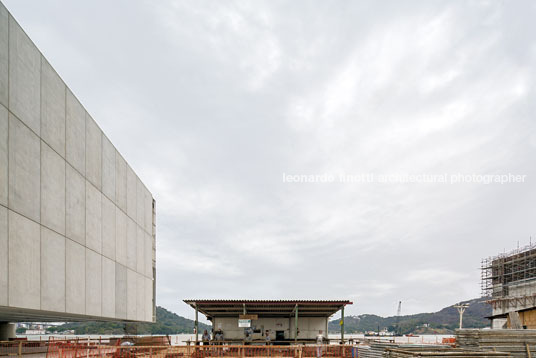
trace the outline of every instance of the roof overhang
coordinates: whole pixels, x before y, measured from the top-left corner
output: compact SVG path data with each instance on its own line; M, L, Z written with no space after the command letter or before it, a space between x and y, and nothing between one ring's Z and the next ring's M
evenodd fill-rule
M506 313L504 314L500 314L487 316L483 317L486 318L490 320L496 319L500 319L507 318L507 314Z
M483 317L491 320L494 319L502 319L507 318L509 313L513 312L522 313L520 312L536 311L536 307L529 307L527 308L514 310L507 312L497 314Z
M0 306L0 322L74 322L97 321L120 322L142 322L149 323L149 321L140 321L128 319L122 319L98 316L83 315L79 314L31 309L4 306Z
M257 315L261 318L264 317L288 317L294 315L297 306L299 317L329 317L345 306L353 304L351 301L345 300L218 300L196 299L185 299L184 302L203 314L210 320L215 317L237 317L245 312L246 314Z

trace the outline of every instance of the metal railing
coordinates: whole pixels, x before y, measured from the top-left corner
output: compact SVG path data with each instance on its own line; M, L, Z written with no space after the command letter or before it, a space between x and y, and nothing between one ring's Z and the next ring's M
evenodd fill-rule
M191 345L172 346L169 337L164 336L160 337L151 336L143 337L127 337L117 338L112 337L102 338L82 338L62 340L34 341L20 340L5 342L0 342L0 356L22 356L26 354L41 354L47 358L86 358L101 357L120 358L149 357L176 358L202 358L223 357L234 358L257 357L328 358L354 358L358 356L357 346L352 344L337 344L315 345L310 342L296 345L288 342L284 345L271 344L267 345L263 342L252 342L247 345L236 342L213 342L207 345ZM454 345L456 341L452 338L435 343ZM376 340L359 340L371 344Z
M346 345L296 346L277 346L273 345L265 346L237 345L180 346L109 346L75 345L51 345L46 358L69 358L100 357L123 358L146 357L177 358L202 358L223 357L230 358L263 357L275 358L279 357L298 358L351 358L357 356L355 347Z
M12 341L0 341L0 356L20 356L24 354L41 353L45 353L47 350L46 342L35 341L17 340Z

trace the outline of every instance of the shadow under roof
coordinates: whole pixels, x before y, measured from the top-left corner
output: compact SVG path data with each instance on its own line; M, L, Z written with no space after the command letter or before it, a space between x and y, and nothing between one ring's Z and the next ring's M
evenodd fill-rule
M237 317L246 311L246 314L257 315L260 317L288 317L295 314L295 308L298 307L298 313L299 317L328 317L334 314L345 306L353 304L350 300L229 300L207 299L185 299L184 302L205 315L210 320L214 317Z

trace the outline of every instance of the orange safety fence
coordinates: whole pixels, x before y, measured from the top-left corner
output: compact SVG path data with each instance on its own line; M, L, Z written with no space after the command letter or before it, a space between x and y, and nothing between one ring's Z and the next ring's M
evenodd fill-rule
M179 358L208 358L215 357L242 358L246 357L297 358L349 358L356 357L355 347L347 345L297 346L274 346L234 345L188 346L99 346L83 344L79 345L68 345L60 344L52 347L51 346L46 358L72 358L95 357L125 358L144 357Z
M19 356L23 354L36 353L45 353L47 348L45 342L36 341L18 340L12 341L4 341L0 342L0 356Z
M442 344L447 344L452 346L456 346L456 338L454 337L451 337L447 338L442 338Z
M48 348L46 356L48 358L63 358L61 357L70 358L86 356L101 356L97 349L102 346L95 344L93 344L89 341L52 341L48 343Z

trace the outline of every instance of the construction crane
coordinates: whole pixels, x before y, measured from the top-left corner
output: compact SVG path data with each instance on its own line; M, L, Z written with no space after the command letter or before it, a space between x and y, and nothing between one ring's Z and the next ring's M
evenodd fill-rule
M395 336L397 336L401 335L400 332L400 325L401 307L401 301L399 301L398 306L396 318L395 323Z

